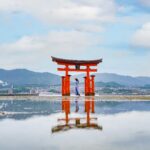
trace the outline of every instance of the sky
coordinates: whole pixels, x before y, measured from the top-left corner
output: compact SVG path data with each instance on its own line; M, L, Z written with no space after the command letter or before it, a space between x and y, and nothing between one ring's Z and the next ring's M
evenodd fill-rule
M113 73L135 76L150 76L150 71L149 67L150 63L150 0L23 0L25 1L17 0L0 0L0 68L7 69L24 68L35 71L44 72L50 72L59 74L57 71L57 65L51 61L51 56L69 59L83 59L87 60L103 58L103 63L98 66L98 72Z

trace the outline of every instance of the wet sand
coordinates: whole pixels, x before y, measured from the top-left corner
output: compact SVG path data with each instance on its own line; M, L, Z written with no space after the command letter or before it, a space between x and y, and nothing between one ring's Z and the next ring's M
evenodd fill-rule
M91 97L98 101L105 100L119 101L121 100L125 101L123 100L138 100L138 101L142 100L140 101L145 100L150 100L150 95L98 95L94 96L89 96ZM39 100L37 101L42 100L54 100L55 98L56 102L58 100L63 100L61 99L66 97L62 96L55 95L47 96L35 96L37 95L33 96L27 95L22 96L18 95L12 96L12 95L10 96L0 96L0 100ZM74 96L68 96L65 98L69 98L71 100L75 100L77 98L81 100L84 100L86 97L88 100L88 96L82 96L78 97Z

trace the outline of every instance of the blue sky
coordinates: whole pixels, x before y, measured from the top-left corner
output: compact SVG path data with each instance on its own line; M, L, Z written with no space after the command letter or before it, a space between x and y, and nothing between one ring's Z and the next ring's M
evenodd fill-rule
M75 59L92 59L103 58L103 63L98 68L100 72L106 72L136 76L150 76L149 64L150 64L150 1L144 0L75 0L28 0L24 1L14 0L0 0L0 68L9 69L20 68L24 68L36 71L58 73L56 69L57 65L51 62L51 56Z

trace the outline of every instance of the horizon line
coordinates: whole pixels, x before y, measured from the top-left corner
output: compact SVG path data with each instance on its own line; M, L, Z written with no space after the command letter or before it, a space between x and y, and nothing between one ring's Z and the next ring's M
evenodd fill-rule
M39 71L26 68L16 68L10 69L0 68L0 70L10 71L17 70L24 70L31 71L37 73L50 73L55 75L62 76L58 72L58 74L53 72L43 71ZM91 74L110 74L123 76L136 77L150 77L150 76L144 76L140 75L136 76L127 74L123 74L111 72L98 72L94 73ZM74 74L73 72L73 76L76 75L81 75L86 73L80 73Z

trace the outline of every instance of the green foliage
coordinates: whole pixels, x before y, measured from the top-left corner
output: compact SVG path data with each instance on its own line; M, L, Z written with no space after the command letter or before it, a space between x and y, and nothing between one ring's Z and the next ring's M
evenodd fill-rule
M104 87L115 88L124 87L124 86L119 84L115 82L106 82L108 83L101 82L97 82L94 84L98 87Z

